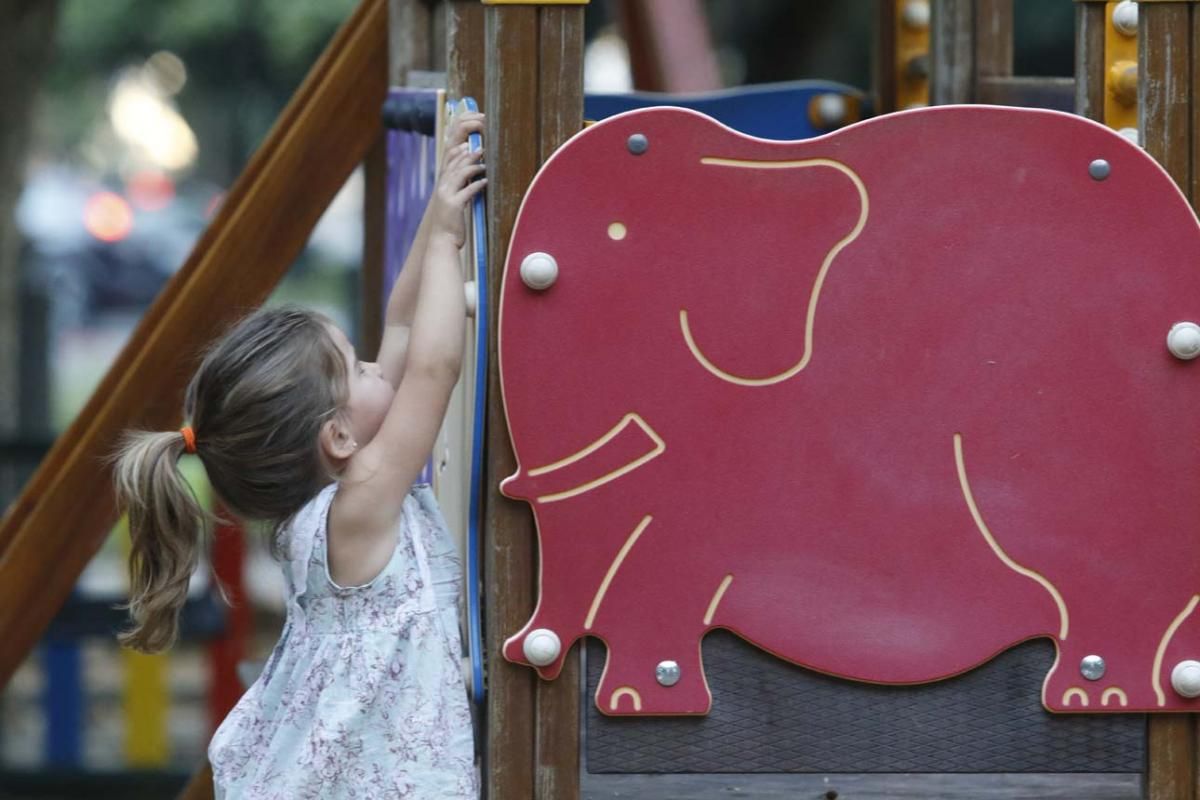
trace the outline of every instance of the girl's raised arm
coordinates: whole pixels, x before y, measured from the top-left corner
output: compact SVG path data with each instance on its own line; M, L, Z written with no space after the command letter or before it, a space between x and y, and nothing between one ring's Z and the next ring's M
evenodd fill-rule
M329 565L339 583L360 583L373 578L386 564L394 548L396 526L409 487L416 480L434 444L452 390L459 377L464 343L465 301L458 253L465 240L464 209L469 200L484 187L486 180L473 180L483 171L480 152L471 153L463 141L446 150L439 180L427 214L429 228L403 376L376 434L361 448L339 436L337 425L331 423L328 448L337 456L341 447L347 458L329 520Z
M417 303L417 299L434 204L431 198L399 275L393 286L385 313L385 325L378 355L378 363L385 377L394 387L398 387L403 375L410 334ZM448 151L466 142L469 134L482 132L484 116L476 112L464 112L455 117L447 136L446 147Z

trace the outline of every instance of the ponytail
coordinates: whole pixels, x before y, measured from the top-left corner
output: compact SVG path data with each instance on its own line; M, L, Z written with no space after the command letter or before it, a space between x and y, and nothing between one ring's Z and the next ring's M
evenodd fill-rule
M202 508L178 467L178 460L188 446L184 436L177 432L134 432L127 435L116 458L114 480L120 507L128 513L131 547L129 560L130 586L129 610L134 627L118 635L121 644L143 652L157 652L169 648L177 638L180 611L186 599L190 577L198 565L201 541L212 516Z

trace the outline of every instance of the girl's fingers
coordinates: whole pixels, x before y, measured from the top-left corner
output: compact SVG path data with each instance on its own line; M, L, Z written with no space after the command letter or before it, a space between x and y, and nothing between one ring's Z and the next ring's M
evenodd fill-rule
M474 196L484 189L487 183L487 178L483 178L469 183L455 194L454 198L455 204L464 204Z

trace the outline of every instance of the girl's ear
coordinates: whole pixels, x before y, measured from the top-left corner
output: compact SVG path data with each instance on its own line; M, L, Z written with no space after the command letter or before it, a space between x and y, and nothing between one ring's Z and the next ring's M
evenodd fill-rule
M341 463L348 459L356 450L357 444L346 420L339 414L328 420L322 425L319 438L322 452L332 463Z

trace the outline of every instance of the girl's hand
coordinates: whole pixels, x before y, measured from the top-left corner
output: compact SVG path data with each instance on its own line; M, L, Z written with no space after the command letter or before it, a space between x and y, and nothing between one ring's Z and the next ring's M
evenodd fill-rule
M431 236L448 236L456 247L462 247L465 241L464 209L468 201L486 186L486 178L479 178L485 168L482 162L483 150L471 152L465 138L472 128L466 125L457 125L450 131L457 142L446 150L437 184L431 202Z
M463 212L467 201L483 188L485 180L471 181L483 172L482 152L469 153L468 137L473 133L483 133L485 118L483 114L476 112L462 112L454 116L446 133L442 162L440 166L438 182L431 199L432 233L448 234L456 246L461 247L465 241L465 228L463 220Z

